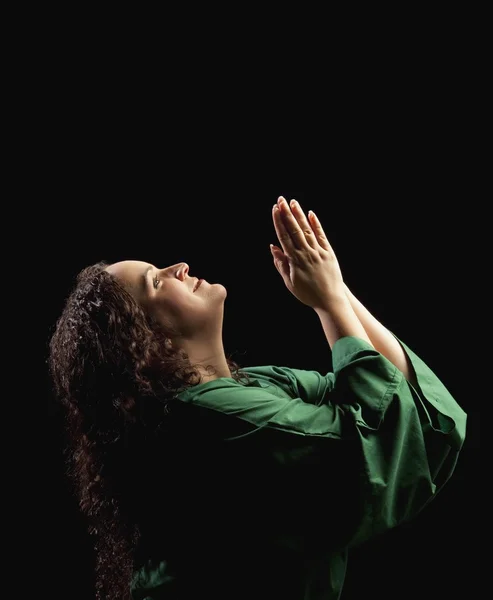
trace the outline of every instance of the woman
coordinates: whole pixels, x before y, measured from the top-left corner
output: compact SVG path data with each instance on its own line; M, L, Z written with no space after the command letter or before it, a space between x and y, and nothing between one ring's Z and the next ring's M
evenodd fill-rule
M326 374L276 366L241 368L224 353L222 333L225 287L192 277L185 262L161 269L142 261L102 262L81 271L50 342L50 367L56 394L66 407L70 473L77 487L81 509L88 516L91 531L97 538L97 598L169 599L230 598L314 600L339 598L343 586L349 549L413 517L435 496L452 474L465 437L466 415L430 368L407 346L379 323L346 287L336 257L317 217L281 197L273 208L273 222L281 247L271 246L274 263L290 293L317 313L332 352L333 371Z

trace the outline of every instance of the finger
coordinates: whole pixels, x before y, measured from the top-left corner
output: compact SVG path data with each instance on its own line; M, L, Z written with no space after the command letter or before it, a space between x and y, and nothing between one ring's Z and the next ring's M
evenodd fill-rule
M281 212L278 204L273 205L273 218L275 230L283 251L286 256L293 256L295 249L292 242L291 238L286 230L285 225L283 221L281 216Z
M311 226L316 236L318 242L323 249L332 251L332 248L326 236L322 226L318 218L313 211L309 211L309 218Z
M296 200L292 199L290 202L291 209L293 214L297 221L301 229L304 234L307 244L314 249L315 249L319 246L315 232L304 213L304 212L299 204Z
M290 238L292 247L297 250L306 249L308 245L304 234L292 212L286 200L281 196L278 201L278 205L280 209L282 221L284 224L286 233Z

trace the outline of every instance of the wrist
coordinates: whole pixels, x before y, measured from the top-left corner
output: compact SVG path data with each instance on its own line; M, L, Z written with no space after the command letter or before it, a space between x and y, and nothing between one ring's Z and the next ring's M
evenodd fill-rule
M349 307L350 309L350 304L348 296L343 289L327 296L322 306L313 308L314 310L320 317L320 314L337 312L338 311L345 310Z

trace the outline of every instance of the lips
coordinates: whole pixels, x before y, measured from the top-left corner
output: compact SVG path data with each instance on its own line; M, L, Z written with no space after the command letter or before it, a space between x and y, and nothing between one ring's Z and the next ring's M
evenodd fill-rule
M199 279L196 283L194 287L193 292L195 292L201 284L203 280L204 279Z

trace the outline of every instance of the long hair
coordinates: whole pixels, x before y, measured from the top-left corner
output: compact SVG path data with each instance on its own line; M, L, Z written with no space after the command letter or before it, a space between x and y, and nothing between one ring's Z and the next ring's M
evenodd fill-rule
M102 261L85 268L78 274L50 339L48 364L55 397L64 407L65 460L66 474L72 481L80 509L87 519L88 532L95 537L95 579L97 600L130 599L130 584L134 567L136 549L142 534L145 488L143 465L152 451L153 441L166 434L166 421L173 409L173 397L188 387L198 384L202 378L185 351L172 349L167 341L177 333L170 327L157 322L145 312L133 297L117 279L105 270L109 263ZM238 382L249 377L228 355L227 362L233 378Z

